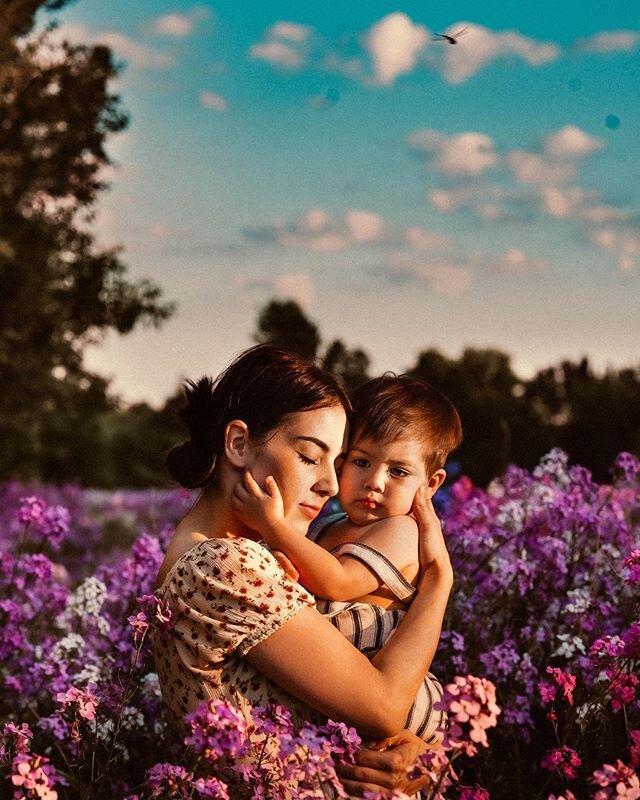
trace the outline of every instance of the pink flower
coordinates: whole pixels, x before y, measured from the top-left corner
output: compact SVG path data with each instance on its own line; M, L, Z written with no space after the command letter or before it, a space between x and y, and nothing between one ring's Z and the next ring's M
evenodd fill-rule
M67 709L73 714L77 714L81 717L89 721L94 720L98 700L89 687L85 690L80 690L75 687L71 687L66 693L57 693L56 700L61 706L61 710Z
M139 636L144 635L148 628L149 624L145 611L141 611L134 615L129 616L127 621L131 626L134 632L134 638L137 642Z
M34 754L30 755L20 754L13 759L11 780L14 786L21 787L26 797L37 798L41 800L57 800L58 796L57 792L52 788L55 781L55 774L51 768L47 768L48 759Z
M436 709L445 711L448 716L448 727L443 732L443 748L448 749L458 749L470 756L477 754L477 744L488 748L487 729L497 724L497 717L501 712L495 701L495 685L486 679L468 675L466 676L457 676L454 681L446 686L441 701L435 704Z
M562 671L561 669L548 666L545 671L550 674L551 674L556 683L562 690L563 694L569 705L573 705L573 692L576 686L576 676L571 673Z
M561 747L548 751L541 762L541 766L550 771L557 771L562 773L567 779L575 779L577 774L575 768L581 765L582 761L576 751L565 745Z
M603 788L594 794L593 800L638 800L640 796L640 780L636 771L618 759L615 765L607 764L603 765L602 769L594 771L591 779L592 783Z
M489 792L483 787L476 783L474 786L459 786L458 789L459 793L458 800L490 800Z

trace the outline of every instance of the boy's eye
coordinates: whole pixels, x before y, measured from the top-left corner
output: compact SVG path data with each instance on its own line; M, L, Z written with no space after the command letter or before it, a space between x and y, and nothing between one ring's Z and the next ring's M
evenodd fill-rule
M400 468L395 467L391 467L393 468L390 468L390 474L394 477L403 478L408 476L409 474L407 471Z
M317 465L319 462L319 460L311 458L307 456L301 452L298 452L297 454L299 458L303 463L311 465Z
M355 466L362 468L364 468L368 467L368 463L366 459L360 458L354 458L353 457L352 462Z

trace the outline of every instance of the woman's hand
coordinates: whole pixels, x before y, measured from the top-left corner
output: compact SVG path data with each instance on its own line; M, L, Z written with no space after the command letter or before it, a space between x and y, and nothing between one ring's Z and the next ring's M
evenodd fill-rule
M408 779L408 773L415 764L418 758L428 747L423 740L406 729L394 736L374 742L370 746L361 748L356 755L356 766L340 766L337 771L346 791L352 796L361 797L366 790L379 792L399 789L409 795L414 794L428 782L428 778L422 777L412 780Z
M420 570L423 575L432 565L447 569L451 569L450 559L442 531L441 524L433 506L431 498L428 494L426 487L422 485L416 493L411 511L418 525L419 533L418 542Z
M275 480L271 475L265 479L265 489L263 490L255 480L249 471L245 471L241 480L236 483L231 498L231 504L241 521L249 527L263 535L268 544L272 544L269 534L284 520L284 510L282 496Z

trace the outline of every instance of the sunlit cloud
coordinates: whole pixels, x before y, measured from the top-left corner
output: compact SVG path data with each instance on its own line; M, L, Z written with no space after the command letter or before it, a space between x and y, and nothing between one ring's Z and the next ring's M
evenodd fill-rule
M197 6L184 13L180 12L174 12L165 14L153 20L150 25L150 30L153 34L173 38L181 39L190 36L194 31L196 24L200 21L209 17L211 13L209 9L201 6Z
M250 240L265 241L287 247L300 248L323 253L338 252L361 246L376 245L410 251L429 252L440 251L451 246L451 238L439 232L427 230L419 226L402 227L386 221L377 213L366 209L351 209L342 214L333 214L321 208L312 208L290 220L279 220L269 225L245 229L245 237Z
M492 184L474 182L448 188L440 188L431 190L427 195L427 201L429 205L444 214L450 214L462 209L467 209L479 218L489 222L503 218L506 214L504 203L507 199L511 199L510 194L504 187Z
M638 272L640 257L640 231L629 227L617 228L609 226L590 231L589 237L594 244L603 249L610 251L615 254L619 272L628 275Z
M628 210L609 205L601 201L600 194L593 190L586 190L578 186L565 187L555 186L541 188L540 195L541 207L548 216L559 219L573 219L595 224L605 224L626 219L631 214Z
M519 247L514 246L509 248L497 257L492 259L487 259L487 263L490 268L496 271L504 273L515 273L519 274L523 273L540 272L547 269L548 264L545 260L530 257Z
M600 54L606 54L616 52L634 52L638 47L640 43L640 31L621 29L623 30L603 31L599 32L592 36L587 38L578 39L574 45L574 49L580 52Z
M601 150L604 146L603 140L588 133L573 125L567 125L544 137L538 149L533 151L515 149L506 153L506 162L517 182L526 184L553 185L565 183L574 179L578 172L579 162L587 156Z
M403 12L395 12L386 16L371 27L361 40L371 60L373 69L373 82L382 86L390 86L399 76L413 71L424 49L429 41L430 33L424 26L416 24Z
M331 214L323 209L313 208L288 221L281 220L269 225L246 230L245 234L249 239L269 241L289 247L299 247L318 252L336 252L360 245L384 240L385 231L384 220L375 212L357 209L351 210L342 215Z
M551 158L562 159L569 159L582 158L603 148L604 143L601 138L593 136L573 125L567 125L544 138L543 145L543 152Z
M252 59L266 61L276 67L291 70L299 70L307 63L308 53L308 43L313 33L313 27L292 22L279 21L265 31L262 41L252 45L249 50L249 54Z
M455 298L466 292L472 287L475 277L475 272L472 266L453 261L437 259L413 263L403 258L398 258L391 261L388 270L388 278L392 280L413 281L423 284L433 293L442 297Z
M83 24L61 25L54 33L55 39L59 41L68 41L74 44L97 45L104 45L110 47L117 57L140 69L163 69L173 66L175 62L173 55L152 48L120 32L114 31L92 32Z
M227 108L227 100L219 94L208 91L204 91L200 93L199 100L200 104L202 107L220 111L225 111Z
M429 49L428 62L443 75L446 81L452 84L463 83L494 62L517 58L521 59L530 66L537 67L557 60L561 54L560 47L553 43L538 41L513 30L498 32L470 22L460 21L451 25L444 33L451 36L461 31L454 46L443 40L436 46Z
M432 168L441 173L453 176L477 176L496 165L498 160L493 140L485 134L472 131L465 132L448 136L432 129L413 131L407 138L407 143L412 150L427 156L428 162Z

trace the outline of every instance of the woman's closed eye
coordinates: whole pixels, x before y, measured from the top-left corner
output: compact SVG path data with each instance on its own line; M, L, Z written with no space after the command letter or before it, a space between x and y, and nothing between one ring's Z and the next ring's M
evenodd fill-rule
M299 451L298 450L297 454L300 460L304 463L310 465L316 465L319 463L319 459L315 459L310 457Z

